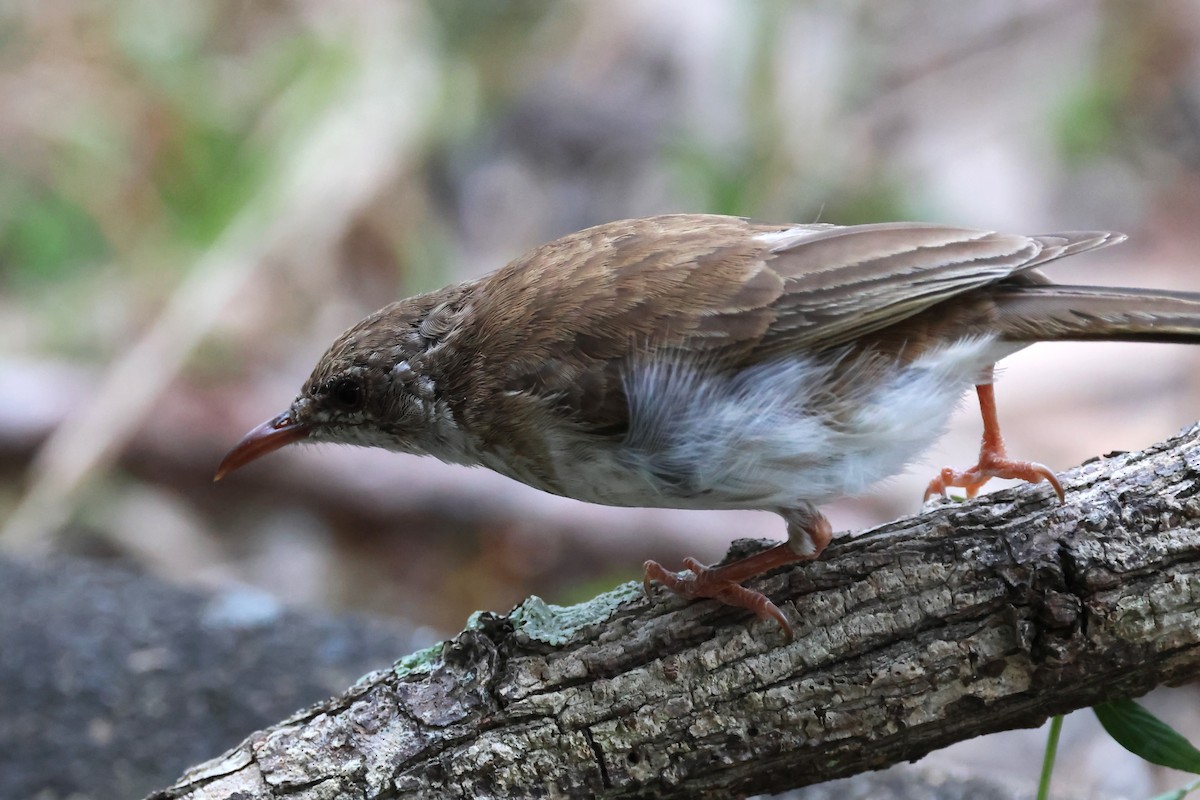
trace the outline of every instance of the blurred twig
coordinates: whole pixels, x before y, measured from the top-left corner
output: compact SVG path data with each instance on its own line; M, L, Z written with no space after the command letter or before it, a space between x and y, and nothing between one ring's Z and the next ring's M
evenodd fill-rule
M153 325L108 369L94 395L56 430L40 451L31 470L29 488L3 528L0 543L11 550L47 549L49 535L71 516L78 491L93 474L102 469L153 409L155 400L220 317L221 312L268 258L286 261L331 248L357 213L413 154L435 82L418 19L419 6L363 5L359 14L340 17L354 22L354 29L338 31L351 43L357 58L336 101L316 118L307 135L279 157L273 174L233 220L215 243L198 258Z

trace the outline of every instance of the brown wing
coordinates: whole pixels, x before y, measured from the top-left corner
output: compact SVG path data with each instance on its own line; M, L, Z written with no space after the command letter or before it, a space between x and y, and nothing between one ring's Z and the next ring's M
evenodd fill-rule
M677 350L726 368L790 352L835 346L906 319L950 297L1000 281L1080 246L1075 239L1008 235L927 224L893 223L847 227L762 225L731 217L679 215L617 222L588 229L544 245L483 280L474 299L473 318L481 321L473 354L478 366L490 361L499 381L485 385L475 369L472 389L496 397L499 404L546 403L594 431L619 433L627 420L620 376L632 358L650 351Z

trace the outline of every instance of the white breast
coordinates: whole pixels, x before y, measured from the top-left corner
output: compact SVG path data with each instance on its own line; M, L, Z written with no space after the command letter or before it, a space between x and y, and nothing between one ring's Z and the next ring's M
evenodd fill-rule
M631 412L630 432L621 444L582 447L579 441L550 443L562 494L582 500L611 505L711 509L734 508L779 509L804 501L819 503L839 496L860 493L879 480L898 472L939 437L962 394L999 358L1017 349L989 338L972 338L928 353L912 364L880 363L879 358L857 365L797 356L757 366L733 376L716 376L685 364L651 363L628 375L626 386Z

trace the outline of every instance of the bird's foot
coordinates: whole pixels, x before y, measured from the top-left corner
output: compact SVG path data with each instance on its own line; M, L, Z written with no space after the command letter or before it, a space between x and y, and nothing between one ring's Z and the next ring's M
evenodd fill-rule
M690 573L672 573L653 560L644 563L644 588L649 597L652 582L657 582L673 593L689 599L710 598L731 606L747 609L762 619L776 621L790 642L794 637L794 632L786 617L776 604L760 592L742 586L740 582L775 568L809 558L798 554L788 544L784 543L748 557L719 567L706 567L693 558L684 558L683 563Z
M983 432L978 463L973 467L960 471L945 467L929 484L923 497L926 501L936 494L944 495L949 487L965 488L968 497L975 497L981 487L992 478L1015 479L1035 483L1046 481L1052 486L1061 504L1065 501L1065 493L1055 474L1046 466L1035 462L1011 460L1007 457L996 411L994 392L990 368L985 382L976 386L983 424Z
M971 468L959 471L948 467L941 470L940 474L929 483L924 496L925 501L936 494L944 495L949 487L965 488L968 497L975 497L982 486L992 478L1023 480L1032 483L1046 481L1051 485L1061 503L1065 501L1065 494L1060 482L1052 471L1044 465L1035 462L1011 460L1003 455L989 452L985 450L980 455L979 463Z

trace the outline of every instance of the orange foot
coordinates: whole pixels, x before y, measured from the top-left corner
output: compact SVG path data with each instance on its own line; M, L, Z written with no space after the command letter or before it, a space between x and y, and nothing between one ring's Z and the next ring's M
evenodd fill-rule
M939 475L929 483L924 496L925 501L937 494L944 494L949 487L965 488L968 497L975 497L981 487L991 478L1016 479L1036 483L1044 480L1051 484L1061 503L1065 501L1064 491L1058 479L1050 469L1039 463L1006 459L1002 453L985 452L981 451L979 463L971 468L959 471L948 467L942 469Z
M946 467L929 483L924 496L925 501L936 494L944 494L949 487L965 488L969 497L974 497L985 483L992 478L1016 479L1036 483L1044 480L1050 483L1059 498L1060 503L1065 501L1064 491L1056 476L1048 467L1036 462L1018 461L1007 458L1004 443L1000 433L992 383L976 385L984 427L978 463L969 469L960 471Z
M646 593L650 595L652 582L658 582L670 591L688 599L711 598L728 605L746 609L765 620L775 620L790 642L794 639L794 630L779 607L763 594L740 585L742 581L776 568L814 557L797 553L789 543L783 543L743 559L718 567L705 567L693 558L684 558L683 564L691 574L670 572L652 559L644 563L644 585Z

